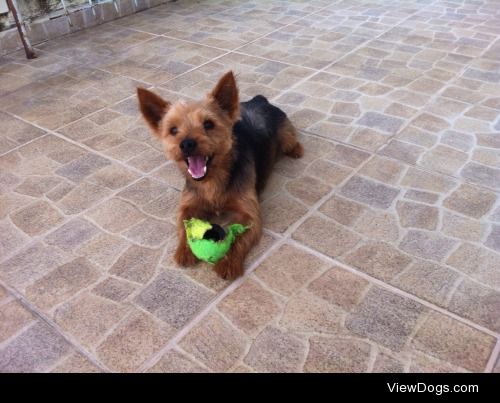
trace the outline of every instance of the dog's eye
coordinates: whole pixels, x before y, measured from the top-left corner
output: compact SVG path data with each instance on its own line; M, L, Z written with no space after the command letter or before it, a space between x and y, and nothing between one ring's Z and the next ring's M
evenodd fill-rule
M178 131L177 127L173 126L175 127L171 127L169 131L171 135L175 136L178 132Z
M213 121L211 120L205 120L203 124L204 129L206 130L210 130L214 128L215 126Z

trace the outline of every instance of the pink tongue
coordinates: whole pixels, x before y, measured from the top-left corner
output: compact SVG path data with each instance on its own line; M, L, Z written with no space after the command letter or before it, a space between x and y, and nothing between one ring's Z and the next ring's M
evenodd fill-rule
M203 156L190 156L188 158L189 170L192 176L196 178L200 178L200 177L204 176L205 172L204 170L205 166L205 157Z

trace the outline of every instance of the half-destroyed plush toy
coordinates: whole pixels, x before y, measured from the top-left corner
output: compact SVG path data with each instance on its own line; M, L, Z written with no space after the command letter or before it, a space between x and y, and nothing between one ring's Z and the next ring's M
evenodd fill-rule
M186 231L187 242L192 252L198 259L214 265L225 256L230 249L237 235L243 234L249 227L239 224L232 224L228 227L227 232L219 225L210 223L196 218L192 218L188 220L184 220L184 224Z

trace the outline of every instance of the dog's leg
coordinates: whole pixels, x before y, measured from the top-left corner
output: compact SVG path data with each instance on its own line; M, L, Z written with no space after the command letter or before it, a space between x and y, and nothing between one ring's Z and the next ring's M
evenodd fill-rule
M299 158L303 156L303 147L297 139L297 134L296 130L288 118L285 118L285 121L281 125L278 130L278 138L281 150L284 154L293 158Z
M260 239L262 232L262 227L258 199L255 191L250 191L246 194L236 196L230 201L227 207L233 214L233 223L237 223L245 225L249 227L246 232L238 236L232 246L227 255L214 266L214 269L219 276L225 279L233 279L243 275L245 259L253 246L257 244Z
M184 220L186 220L194 217L202 219L203 213L196 205L193 201L191 196L184 191L181 196L181 203L177 221L178 239L178 246L174 258L176 263L180 266L187 267L195 265L197 261L196 257L193 254L188 245L186 235L184 224Z

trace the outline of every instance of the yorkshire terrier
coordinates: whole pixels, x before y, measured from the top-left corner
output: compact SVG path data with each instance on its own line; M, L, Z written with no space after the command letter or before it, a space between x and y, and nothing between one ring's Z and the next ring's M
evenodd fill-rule
M299 159L303 154L303 147L298 141L296 131L284 112L272 104L262 95L256 96L249 101L240 103L237 85L232 70L221 78L215 87L203 100L191 103L181 102L171 103L142 87L137 90L141 112L153 133L162 142L166 157L174 161L187 179L182 193L178 221L178 245L175 255L175 262L181 266L192 266L197 262L187 243L183 221L194 217L207 220L218 216L223 212L230 214L230 221L248 226L247 232L237 238L227 255L214 265L214 269L223 279L233 279L243 274L245 258L251 249L261 239L262 227L258 194L263 189L275 162L282 154Z

